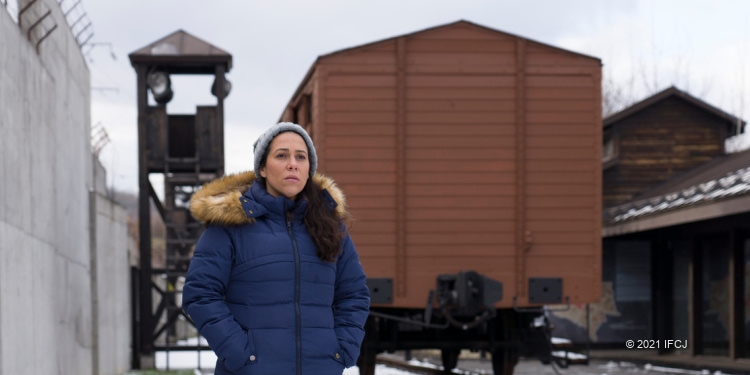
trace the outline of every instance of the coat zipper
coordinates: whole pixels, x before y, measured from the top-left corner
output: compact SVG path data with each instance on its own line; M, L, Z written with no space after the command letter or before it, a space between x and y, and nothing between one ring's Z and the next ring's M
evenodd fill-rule
M299 301L300 297L300 261L298 247L292 228L291 216L287 215L287 230L292 242L294 252L295 266L295 295L294 299L296 323L295 340L296 338L296 374L301 375L302 374L301 367L301 317Z

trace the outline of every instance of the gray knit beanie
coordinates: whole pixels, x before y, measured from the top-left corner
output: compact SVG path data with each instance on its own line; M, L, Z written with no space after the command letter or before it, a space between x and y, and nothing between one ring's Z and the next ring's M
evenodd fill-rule
M299 125L289 122L282 122L269 129L258 138L253 145L254 149L254 170L257 179L262 179L260 172L260 167L262 159L268 147L272 141L278 134L289 131L295 132L301 136L305 142L308 149L308 155L310 167L309 173L311 178L315 174L317 167L317 157L315 148L311 138L305 130Z

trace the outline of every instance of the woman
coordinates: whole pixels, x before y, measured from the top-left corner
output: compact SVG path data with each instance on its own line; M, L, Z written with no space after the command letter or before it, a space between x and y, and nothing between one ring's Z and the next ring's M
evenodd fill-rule
M191 214L207 226L196 246L183 289L183 307L218 357L215 374L312 375L341 374L345 368L356 364L369 310L369 293L356 249L342 222L347 215L343 194L330 179L316 174L317 158L312 140L301 126L290 123L281 123L266 131L254 144L254 171L223 177L206 185L195 193L190 203Z

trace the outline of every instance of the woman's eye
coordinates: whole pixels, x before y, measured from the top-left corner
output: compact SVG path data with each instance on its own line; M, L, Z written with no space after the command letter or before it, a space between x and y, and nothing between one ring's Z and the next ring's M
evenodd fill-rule
M307 158L303 155L298 155L297 158L299 160L304 160Z

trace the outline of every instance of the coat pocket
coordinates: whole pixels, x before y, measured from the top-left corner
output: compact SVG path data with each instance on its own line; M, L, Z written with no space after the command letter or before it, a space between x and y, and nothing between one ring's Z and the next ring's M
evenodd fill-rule
M257 356L255 352L255 345L252 330L246 330L247 339L247 343L244 349L244 363L241 358L235 360L231 360L227 358L224 358L224 365L230 372L235 373L245 373L245 369L257 364L258 360Z
M328 361L333 361L342 367L342 371L346 363L343 350L336 335L335 331L331 328L318 328L310 331L309 342L313 347L312 351L310 352L311 356L323 361L323 363L328 362L331 366L333 363Z

